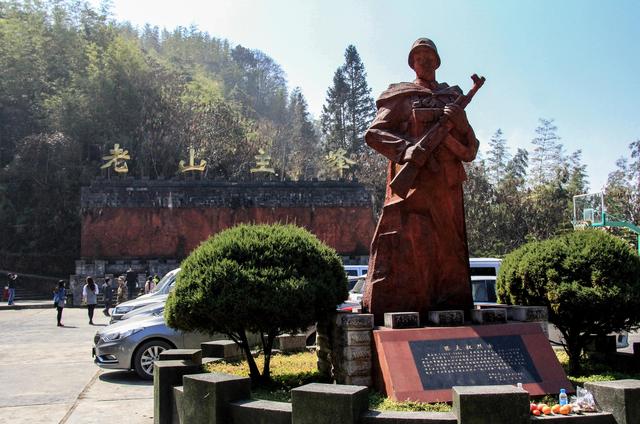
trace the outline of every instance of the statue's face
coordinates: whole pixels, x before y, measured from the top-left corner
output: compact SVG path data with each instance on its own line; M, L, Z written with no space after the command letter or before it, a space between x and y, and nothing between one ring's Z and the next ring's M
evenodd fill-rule
M423 78L432 78L438 65L438 61L436 53L431 49L427 47L417 48L413 55L413 68L417 76Z

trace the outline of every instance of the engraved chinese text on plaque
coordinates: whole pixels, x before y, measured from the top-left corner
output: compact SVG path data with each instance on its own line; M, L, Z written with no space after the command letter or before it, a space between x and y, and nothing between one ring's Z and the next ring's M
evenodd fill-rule
M443 389L458 385L493 385L540 382L541 379L520 336L514 335L502 336L410 341L410 347L420 379L425 390Z

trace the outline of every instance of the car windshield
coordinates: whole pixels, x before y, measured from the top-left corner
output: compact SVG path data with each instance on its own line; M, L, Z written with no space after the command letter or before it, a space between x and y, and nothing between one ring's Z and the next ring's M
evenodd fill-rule
M166 274L158 283L151 293L165 293L169 287L175 280L178 270L174 271L172 271Z
M351 289L351 293L362 294L364 290L364 286L366 281L366 275L358 279L353 288Z

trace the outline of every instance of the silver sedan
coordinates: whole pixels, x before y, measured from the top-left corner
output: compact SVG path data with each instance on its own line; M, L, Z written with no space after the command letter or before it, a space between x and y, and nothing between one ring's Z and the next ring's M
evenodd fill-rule
M161 352L168 349L186 349L199 348L202 342L224 339L224 335L218 334L210 335L194 332L194 333L178 331L168 327L165 323L162 311L147 315L141 315L117 322L101 329L95 334L93 351L94 361L99 367L107 369L115 369L134 370L142 379L153 379L153 362L158 360Z

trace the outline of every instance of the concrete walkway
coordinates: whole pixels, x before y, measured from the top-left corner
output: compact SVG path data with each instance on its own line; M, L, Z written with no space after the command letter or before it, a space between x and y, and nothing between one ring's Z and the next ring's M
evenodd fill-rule
M153 412L153 387L151 382L141 381L132 372L100 370L93 362L91 355L93 337L100 325L107 325L108 319L98 310L93 318L96 326L89 326L86 310L79 308L65 308L63 315L64 328L56 327L56 312L52 306L45 309L9 309L0 306L0 327L2 334L0 341L0 423L102 423L106 422L139 423L151 423Z

